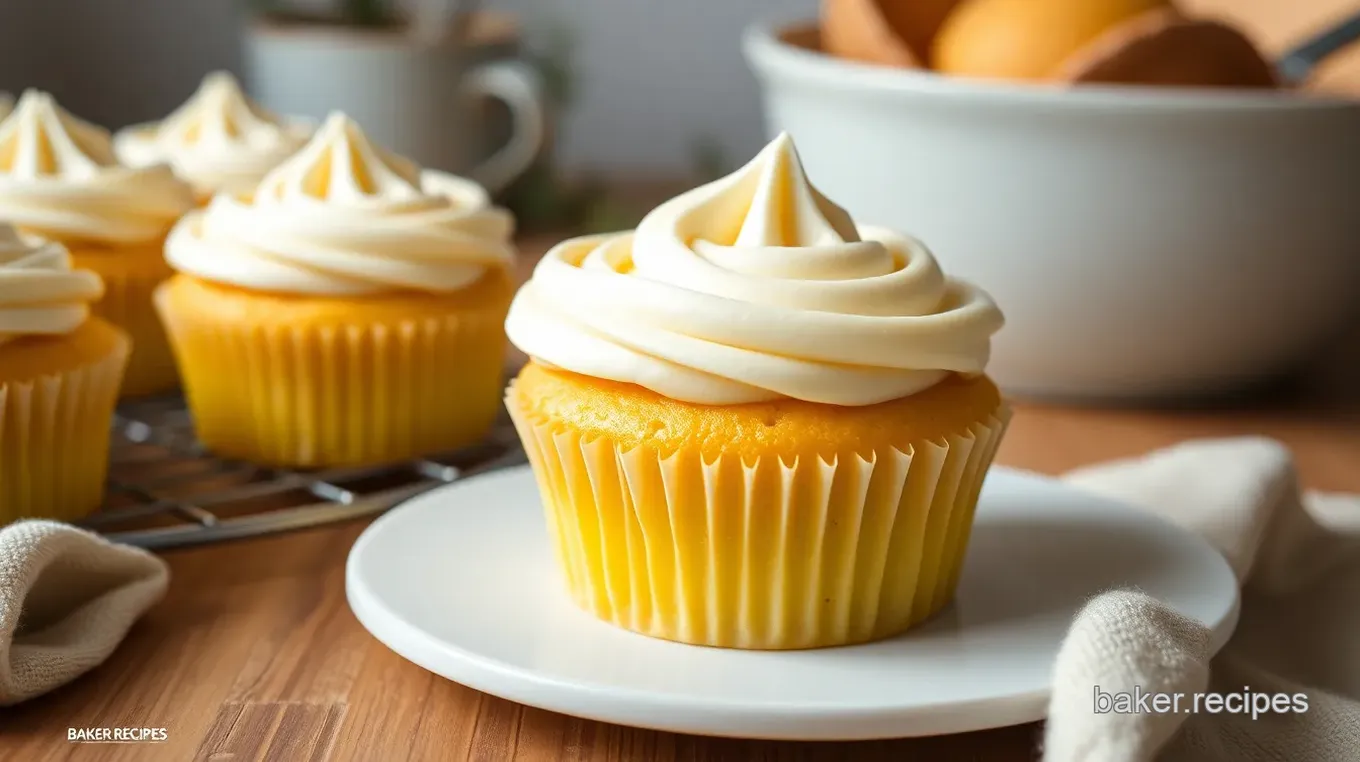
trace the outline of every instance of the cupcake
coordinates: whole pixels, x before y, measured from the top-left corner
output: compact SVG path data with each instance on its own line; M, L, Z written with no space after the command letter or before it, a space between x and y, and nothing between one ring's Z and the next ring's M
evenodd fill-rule
M193 206L192 192L165 165L136 169L124 166L116 160L108 132L65 113L46 93L26 91L10 116L0 123L0 220L12 223L22 231L64 243L77 269L90 270L102 277L106 293L93 307L93 313L128 332L135 346L123 384L124 397L170 391L178 384L173 359L151 303L151 291L171 273L162 256L164 237L175 221Z
M668 201L650 213L633 233L569 240L549 252L516 297L506 322L510 341L532 358L506 392L506 402L535 473L565 584L577 604L604 620L643 634L686 643L753 649L815 648L869 641L897 634L939 611L951 598L960 574L978 493L1010 414L995 385L982 374L1002 316L988 295L971 285L945 277L923 243L889 230L861 227L806 181L791 139L782 135L739 172Z
M372 145L357 124L335 113L301 151L269 174L251 194L220 194L204 209L187 215L170 234L165 255L178 274L157 292L157 306L172 338L200 441L220 455L271 465L301 467L372 464L446 450L475 442L489 429L499 408L505 345L503 321L512 296L513 220L508 212L492 206L485 190L471 181L428 170Z
M101 503L107 466L110 423L131 344L125 334L101 319L90 317L90 306L104 293L100 278L91 271L74 269L71 254L60 244L21 234L10 225L0 224L0 525L28 516L72 520L94 511Z
M290 122L271 114L247 98L234 78L226 72L215 72L206 77L195 94L184 104L161 122L135 125L118 132L114 140L116 153L125 164L141 167L167 163L192 186L200 203L205 203L218 192L242 193L251 191L266 174L307 143L312 128L297 122Z

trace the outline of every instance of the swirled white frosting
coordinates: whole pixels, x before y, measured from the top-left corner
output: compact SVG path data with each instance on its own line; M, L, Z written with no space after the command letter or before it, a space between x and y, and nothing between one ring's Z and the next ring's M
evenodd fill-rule
M869 405L910 395L936 384L951 373L981 374L989 357L990 337L1002 326L1002 316L990 298L974 286L945 278L929 250L915 239L878 228L857 229L850 216L807 183L792 140L783 134L737 173L668 201L649 214L632 234L570 240L547 253L513 303L506 325L511 342L541 363L590 376L637 384L676 400L719 405L787 398L847 406Z
M119 244L139 243L159 238L193 203L192 191L164 165L137 169L121 165L114 155L109 134L101 128L78 119L61 109L48 94L32 90L25 92L12 113L0 125L0 218L25 230L63 241L77 240Z
M513 257L513 219L507 211L492 206L486 191L471 181L436 172L422 172L413 163L373 146L357 125L342 114L332 115L303 150L269 174L252 195L219 194L205 210L185 216L167 241L167 259L176 269L203 279L255 290L312 295L356 295L405 290L447 292L463 288L480 279L491 268L508 266Z
M103 296L102 280L93 272L73 269L70 255L66 248L58 243L22 235L12 226L0 222L0 345L20 336L31 335L59 335L71 332L84 323L89 314L89 305Z
M207 76L191 98L161 122L136 125L126 128L115 135L114 146L119 158L130 166L147 166L168 162L178 174L189 182L202 198L220 191L248 192L270 171L305 145L311 134L311 129L299 123L291 123L270 113L248 99L235 79L227 72L215 72Z

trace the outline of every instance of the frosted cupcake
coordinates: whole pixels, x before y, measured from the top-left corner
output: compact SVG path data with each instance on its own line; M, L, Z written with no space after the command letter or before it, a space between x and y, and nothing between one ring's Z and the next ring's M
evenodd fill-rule
M312 131L307 125L285 120L268 112L247 98L234 78L226 72L216 72L207 76L190 99L161 122L133 125L115 135L115 149L120 159L130 166L148 166L166 162L192 186L201 204L219 192L241 193L251 191L266 174L307 143Z
M896 634L934 614L950 600L959 577L978 493L1009 415L997 389L982 373L1002 317L986 293L944 276L924 244L888 230L856 227L848 215L807 183L790 138L782 135L741 171L660 205L630 234L569 240L547 254L513 304L506 324L510 340L532 359L510 386L506 401L536 474L565 584L578 604L604 620L644 634L693 644L759 649L809 648L862 642Z
M90 513L100 505L104 489L111 418L131 344L125 335L104 321L90 317L89 305L99 299L104 289L97 274L73 268L69 252L59 244L20 234L11 226L0 223L0 525L28 516L71 520Z
M23 95L12 114L0 124L0 221L8 221L25 232L61 242L68 248L76 268L94 271L104 282L105 294L93 307L94 314L127 331L135 346L124 381L123 396L135 396L172 390L178 384L173 359L151 303L151 290L171 273L162 256L164 237L177 218L194 205L191 190L164 165L138 169L122 166L115 157L108 132L65 113L48 94L30 90Z
M304 467L377 463L455 448L479 440L494 420L500 401L505 344L503 322L513 291L511 277L513 220L507 211L492 206L484 189L470 181L420 168L371 144L358 125L339 113L330 117L305 148L269 174L252 194L220 194L205 209L186 216L167 240L166 257L179 274L157 293L157 303L173 340L200 440L219 454L265 464Z

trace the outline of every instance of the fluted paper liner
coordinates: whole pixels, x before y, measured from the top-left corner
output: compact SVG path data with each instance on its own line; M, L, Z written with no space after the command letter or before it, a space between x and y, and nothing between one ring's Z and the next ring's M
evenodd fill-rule
M491 427L499 407L504 347L503 310L396 321L348 324L254 325L216 321L175 305L163 289L156 297L177 354L199 441L217 454L267 465L305 467L376 464L439 452L474 443Z
M153 303L153 293L158 286L174 273L164 260L161 240L143 246L93 250L71 245L75 266L92 270L102 277L105 288L104 296L92 306L92 314L122 328L132 338L133 348L120 394L124 399L170 392L179 387L179 377L171 348Z
M71 522L98 509L103 499L107 471L112 417L129 351L129 342L121 334L108 352L79 368L20 381L0 380L0 526L22 518L49 518Z
M626 451L605 437L589 440L564 424L518 406L511 397L508 406L542 493L549 532L568 590L579 605L604 620L638 633L693 644L752 649L798 649L857 643L896 635L936 613L950 601L958 582L979 491L1010 415L1004 404L991 417L941 441L922 441L903 451L894 448L837 458L801 457L790 463L770 455L750 461L726 453L709 462L694 447L666 454L642 445Z

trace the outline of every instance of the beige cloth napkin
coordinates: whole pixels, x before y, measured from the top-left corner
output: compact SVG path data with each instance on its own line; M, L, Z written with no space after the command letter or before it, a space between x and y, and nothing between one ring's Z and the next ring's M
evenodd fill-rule
M52 521L32 520L13 523L0 529L0 706L12 705L62 686L104 661L119 644L132 624L166 592L169 571L164 561L142 550L112 543L84 530Z
M1140 458L1081 469L1066 476L1070 484L1144 507L1202 536L1223 553L1243 585L1241 617L1233 637L1211 663L1206 657L1208 631L1137 591L1112 591L1096 597L1076 618L1059 653L1044 742L1044 762L1355 762L1360 759L1360 495L1300 494L1289 451L1270 439L1195 440ZM1190 711L1190 698L1181 713L1096 713L1096 686L1111 697L1117 692L1218 693L1305 694L1307 711L1226 712Z

